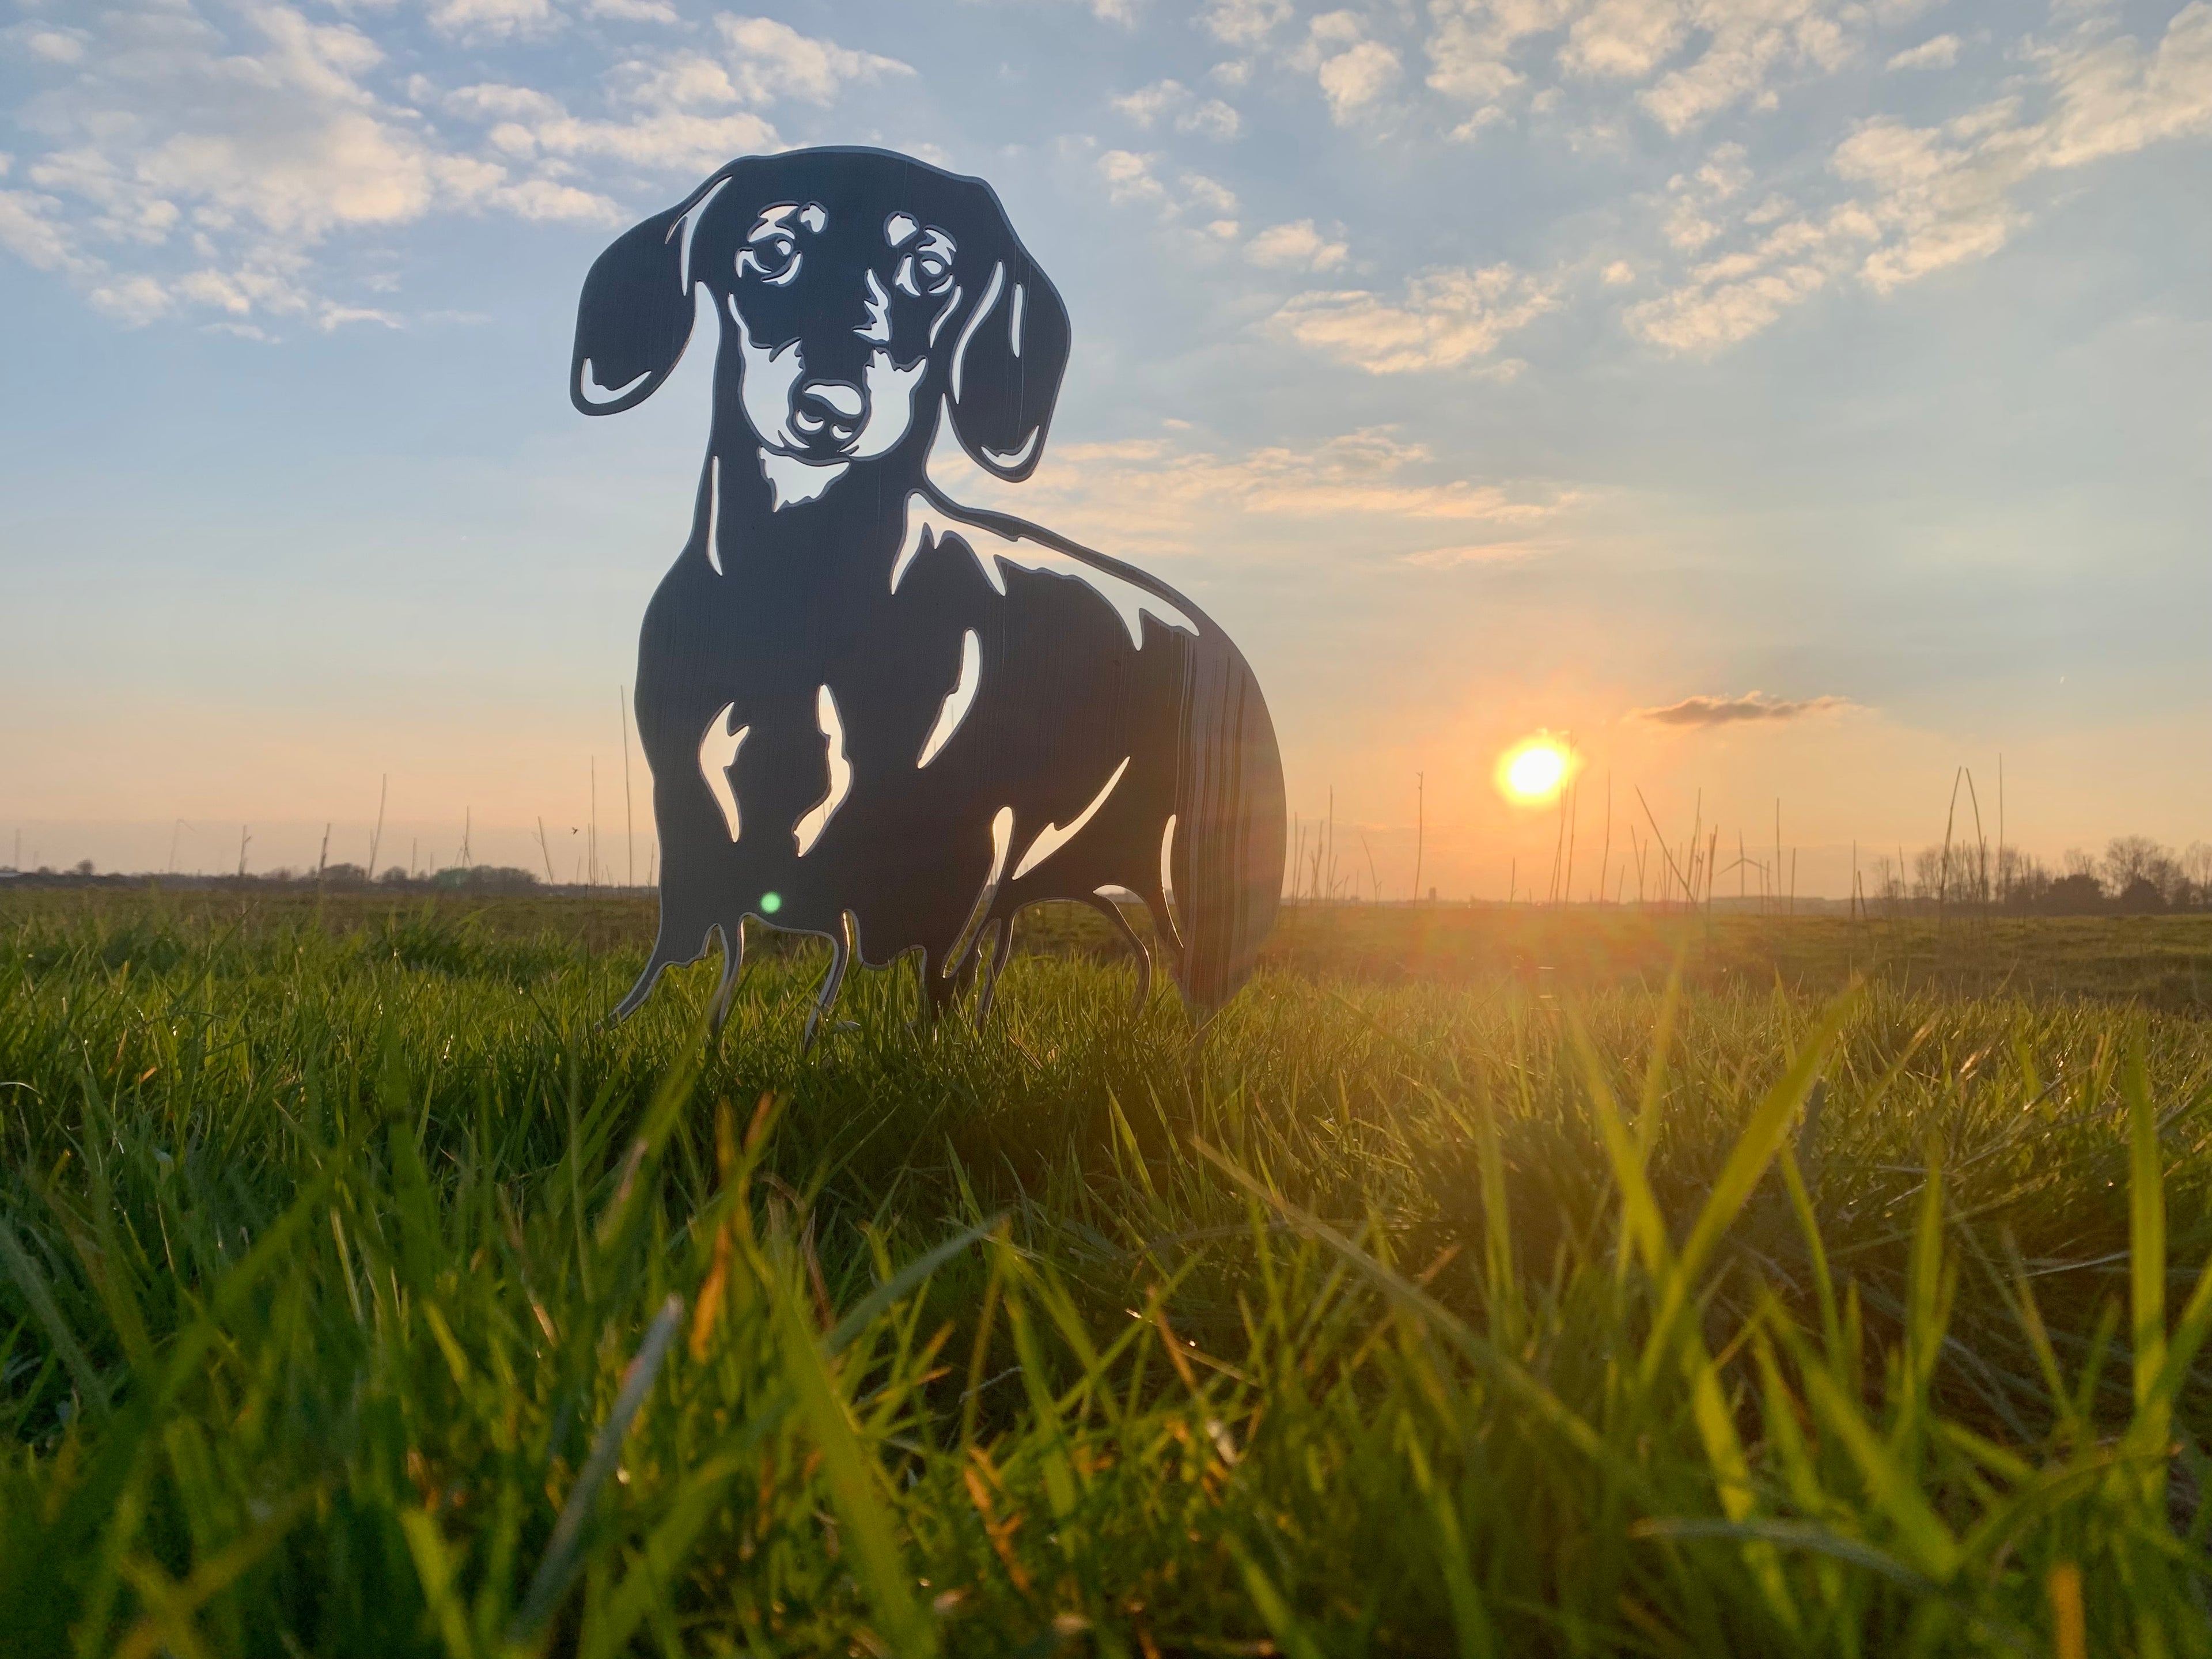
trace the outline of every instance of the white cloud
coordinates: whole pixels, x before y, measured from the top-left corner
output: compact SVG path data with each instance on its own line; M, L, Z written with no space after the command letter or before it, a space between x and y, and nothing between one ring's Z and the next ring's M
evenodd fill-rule
M536 222L569 222L605 224L619 223L626 216L616 204L604 196L548 179L539 178L500 187L495 193L500 205L522 218Z
M1203 24L1217 39L1235 47L1258 44L1292 15L1291 0L1212 0L1200 17Z
M1557 305L1557 287L1503 264L1478 269L1449 269L1427 272L1409 281L1403 300L1393 301L1364 290L1310 293L1293 297L1274 315L1273 325L1300 343L1376 374L1462 367L1490 355L1502 340Z
M26 191L0 191L0 245L38 270L76 271L88 268L65 228L55 216L62 204L54 198Z
M600 180L609 175L630 192L636 171L698 173L737 155L781 147L763 110L777 103L827 104L851 88L913 75L904 63L806 36L777 21L726 13L715 18L709 48L637 56L606 73L604 110L577 109L543 89L489 80L448 93L421 73L404 76L403 97L380 46L358 27L268 1L232 10L204 0L167 0L144 9L112 9L89 20L100 45L17 110L17 121L41 146L21 159L0 209L0 245L24 261L64 274L100 309L134 324L192 307L240 319L264 313L330 322L362 320L363 279L321 264L316 249L333 237L384 234L439 214L501 212L531 220L618 224L629 217ZM450 35L494 40L556 26L562 15L549 0L429 0L431 27ZM592 0L599 15L657 21L659 0ZM35 45L28 54L52 74L69 52Z
M721 14L714 21L729 52L731 76L738 94L746 101L766 105L789 98L827 106L849 84L914 75L912 67L898 60L848 48L804 35L787 25L772 19Z
M1676 352L1709 352L1740 342L1771 325L1786 310L1824 286L1827 276L1817 264L1768 260L1765 249L1698 267L1683 288L1632 308L1626 317L1631 330L1647 340Z
M461 88L445 100L448 110L481 120L494 120L488 141L503 155L526 161L545 156L572 160L606 160L647 169L696 173L708 171L738 155L775 149L781 143L772 125L750 111L709 117L665 106L622 121L573 116L558 100L530 88L489 84ZM610 216L612 212L588 214L573 190L562 197L544 189L526 189L503 203L532 218ZM666 106L678 101L665 86L655 86L638 97Z
M381 64L381 51L348 24L318 25L284 6L266 6L251 15L258 41L232 42L197 15L118 14L106 19L109 44L86 74L33 101L18 118L53 144L27 168L33 181L78 204L71 216L94 240L161 243L185 216L204 234L261 234L301 244L345 227L400 224L421 216L437 201L470 198L483 182L367 88L362 77Z
M585 10L587 16L614 21L653 22L673 25L681 21L680 15L666 0L587 0Z
M496 83L482 83L459 88L443 98L445 107L457 114L480 120L507 119L520 121L544 120L560 118L567 113L558 100L534 89Z
M1957 35L1947 33L1936 35L1917 46L1898 52L1887 60L1886 67L1889 71L1951 68L1957 63L1961 44Z
M1396 52L1377 42L1362 41L1337 55L1325 58L1316 71L1318 82L1329 104L1333 118L1340 125L1347 121L1355 112L1382 96L1398 80L1401 65Z
M1155 123L1189 97L1188 89L1178 81L1166 78L1131 94L1115 96L1110 100L1114 107L1143 129L1150 130Z
M156 281L143 275L119 278L94 287L87 298L98 309L131 327L141 326L161 317L171 307L171 299Z
M1231 240L1238 234L1237 200L1234 192L1214 179L1193 172L1182 172L1170 182L1158 173L1160 155L1115 149L1101 154L1097 167L1105 181L1109 202L1115 206L1146 205L1155 209L1164 223L1175 227L1197 222L1205 238L1217 243Z
M25 46L33 56L52 63L68 64L81 62L85 52L85 38L81 31L44 30L30 33L25 40Z
M1551 540L1523 538L1419 550L1401 556L1398 562L1420 569L1447 570L1471 565L1491 565L1522 562L1557 550L1560 544Z
M1109 100L1115 108L1146 131L1163 120L1170 120L1177 131L1197 133L1222 142L1235 138L1242 128L1237 111L1218 98L1200 100L1180 82L1165 78L1130 94L1115 96Z
M1464 538L1475 525L1522 530L1545 523L1577 502L1575 491L1534 480L1507 486L1443 477L1433 451L1382 426L1341 434L1309 447L1266 447L1232 455L1186 447L1179 438L1065 446L1048 452L1036 476L1018 489L997 485L972 466L948 461L942 483L959 497L1007 506L1058 530L1108 549L1139 543L1156 551L1186 551L1220 542L1217 530L1249 515L1323 526L1340 522L1358 526L1361 544L1385 551L1393 538L1414 542L1399 559L1423 562L1419 542L1434 540L1442 525Z
M1596 0L1575 18L1559 61L1570 71L1594 77L1635 80L1648 75L1675 51L1690 28L1690 6L1680 0Z
M1349 253L1346 241L1328 240L1320 234L1310 218L1272 227L1255 234L1246 247L1247 256L1253 263L1265 267L1288 268L1317 271L1330 270L1344 263Z
M1176 118L1177 131L1194 133L1220 142L1226 142L1237 137L1241 130L1241 117L1235 108L1218 98L1198 101Z
M1434 0L1435 28L1424 47L1431 66L1426 84L1440 94L1475 105L1474 112L1454 135L1467 137L1508 115L1508 105L1527 82L1528 76L1510 61L1524 40L1561 28L1571 15L1579 0Z
M428 9L428 20L435 31L447 35L496 39L542 33L557 26L560 19L548 0L434 0Z
M1703 50L1692 62L1668 72L1638 95L1638 102L1669 133L1679 137L1723 110L1748 100L1756 107L1772 107L1777 100L1769 85L1780 70L1809 69L1832 73L1850 59L1855 46L1835 13L1843 10L1827 0L1771 0L1754 6L1708 2L1682 9L1688 26L1703 35Z
M1098 166L1107 183L1109 201L1116 206L1141 203L1164 203L1166 191L1152 170L1158 157L1121 149L1110 149L1100 156Z
M373 308L332 305L325 305L320 307L315 320L320 331L330 332L339 327L356 323L374 323L396 331L401 326L398 319L388 313Z
M1475 106L1454 136L1468 137L1510 115L1549 49L1549 68L1571 80L1641 86L1634 100L1651 118L1676 137L1738 104L1768 109L1777 102L1775 82L1788 72L1832 72L1851 58L1869 21L1864 8L1848 0L1432 0L1434 27L1425 44L1431 88ZM1547 88L1538 97L1556 98L1556 88Z
M1354 12L1339 9L1317 15L1310 21L1308 40L1291 59L1297 67L1313 71L1336 124L1346 125L1383 95L1399 79L1402 66L1397 53L1381 42L1367 38L1364 21Z
M1630 308L1625 318L1633 333L1672 350L1710 351L1752 336L1830 283L1850 277L1883 295L1940 270L1995 254L2029 216L2021 193L2031 179L2212 131L2212 3L2191 0L2150 51L2094 15L2069 39L2034 53L2039 76L2018 92L1937 125L1921 127L1885 115L1867 120L1832 150L1829 169L1846 193L1826 209L1796 214L1778 198L1738 214L1725 204L1744 194L1741 152L1717 149L1705 170L1672 180L1662 234L1683 252L1698 252L1717 240L1740 240L1740 246L1697 264L1670 291Z

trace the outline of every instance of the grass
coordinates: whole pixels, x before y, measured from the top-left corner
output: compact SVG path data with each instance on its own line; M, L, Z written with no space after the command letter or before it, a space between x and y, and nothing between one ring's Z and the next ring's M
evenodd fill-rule
M1841 998L1792 974L1693 967L1679 995L1645 954L1590 951L1559 973L1347 974L1306 960L1295 921L1283 959L1201 1035L1168 998L1131 1012L1129 975L1070 933L1011 967L990 1029L913 1030L910 981L855 975L842 1032L803 1058L796 1042L818 956L763 954L717 1048L698 1036L711 967L684 975L626 1026L599 1025L643 955L623 911L243 908L150 897L17 904L0 915L0 1627L21 1654L936 1653L1009 1654L2206 1653L2212 1305L2212 1024L2182 1012L1888 974Z

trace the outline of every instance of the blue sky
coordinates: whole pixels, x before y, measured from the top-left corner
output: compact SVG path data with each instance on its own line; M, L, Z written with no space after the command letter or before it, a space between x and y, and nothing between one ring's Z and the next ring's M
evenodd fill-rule
M648 860L640 774L635 850L623 841L619 706L645 599L685 535L705 430L704 351L640 410L587 422L562 394L577 287L600 247L732 155L818 142L880 143L989 179L1070 307L1076 344L1044 465L1017 488L946 465L947 486L1158 569L1237 635L1271 696L1299 814L1335 805L1346 862L1372 860L1386 895L1410 884L1416 771L1426 774L1425 884L1490 894L1549 862L1553 821L1498 799L1494 758L1532 730L1569 732L1583 761L1581 833L1641 790L1671 836L1702 820L1770 844L1778 797L1803 890L1844 891L1850 852L1939 839L1955 768L1972 766L1992 832L2000 752L2011 838L2047 855L2124 831L2212 841L2212 489L2211 5L1887 0L1455 0L1319 9L1280 0L1012 0L722 10L673 0L307 0L301 5L16 0L0 42L0 301L10 320L0 420L0 832L50 863L233 865L243 823L258 866L363 854L382 776L392 798L382 861L474 856L533 863L540 816L568 875L597 769L603 857Z

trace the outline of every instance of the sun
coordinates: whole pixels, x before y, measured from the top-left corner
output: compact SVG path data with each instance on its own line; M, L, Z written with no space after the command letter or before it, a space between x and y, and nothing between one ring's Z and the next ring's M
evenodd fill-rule
M1540 732L1510 747L1499 758L1496 773L1498 788L1508 799L1522 804L1541 804L1554 798L1568 778L1575 764L1572 750L1564 740L1547 732Z

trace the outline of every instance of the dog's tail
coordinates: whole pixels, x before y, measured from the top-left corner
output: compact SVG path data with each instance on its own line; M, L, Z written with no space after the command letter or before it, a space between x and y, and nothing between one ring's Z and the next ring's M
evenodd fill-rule
M1209 1011L1231 998L1251 974L1259 949L1277 919L1285 858L1285 798L1281 766L1271 719L1251 669L1225 637L1209 629L1193 657L1183 725L1185 741L1176 794L1176 815L1164 858L1182 946L1176 977L1188 1000Z

